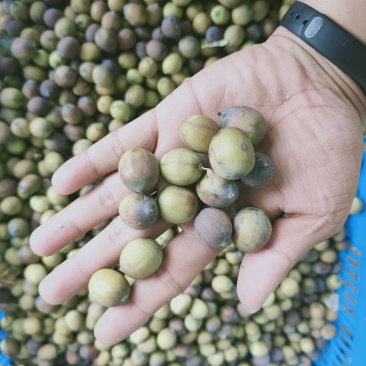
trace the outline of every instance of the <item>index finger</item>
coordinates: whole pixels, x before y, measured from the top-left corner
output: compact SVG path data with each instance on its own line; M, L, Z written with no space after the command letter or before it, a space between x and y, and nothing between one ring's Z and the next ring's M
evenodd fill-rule
M65 162L53 175L52 182L56 190L60 193L65 195L70 194L82 187L100 178L117 169L118 162L124 151L137 146L153 151L155 148L157 137L155 126L156 120L153 109L151 111L140 117L134 121L111 133L78 155Z

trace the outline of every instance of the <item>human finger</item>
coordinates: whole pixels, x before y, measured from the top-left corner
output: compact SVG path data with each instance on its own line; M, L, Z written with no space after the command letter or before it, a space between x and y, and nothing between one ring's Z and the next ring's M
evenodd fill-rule
M42 225L33 231L30 238L30 244L32 249L37 255L44 256L51 255L61 249L69 243L87 232L97 225L109 219L118 213L118 206L123 196L127 194L128 190L122 183L117 174L112 174L102 180L90 190L75 200L62 210L53 216Z
M162 220L158 220L156 224L145 230L134 230L125 225L121 219L117 217L100 233L81 248L73 255L54 269L51 273L46 276L41 283L39 289L40 294L45 301L51 304L58 304L62 303L87 287L89 280L93 273L102 268L109 268L114 266L118 261L121 252L124 246L129 242L140 237L147 237L156 238L170 226Z
M128 336L134 331L147 322L150 317L167 302L185 290L196 276L207 266L223 248L210 248L198 239L194 231L193 224L188 224L183 227L183 232L175 237L164 250L164 258L161 267L152 275L144 279L136 281L132 286L130 299L126 303L116 307L109 308L101 317L95 327L95 334L98 340L105 344L115 344Z
M257 252L244 255L238 276L237 287L238 296L246 312L250 313L254 313L259 310L270 293L274 291L290 270L303 255L315 245L325 239L326 234L323 230L322 226L327 224L320 218L313 218L304 216L283 217L274 222L273 227L272 235L268 244L261 250Z
M152 110L134 121L111 133L78 155L65 162L54 174L52 180L52 184L59 193L64 194L70 194L82 187L100 178L117 169L118 162L123 153L127 150L134 147L140 147L150 151L154 150L157 138L155 128L156 119L153 110Z

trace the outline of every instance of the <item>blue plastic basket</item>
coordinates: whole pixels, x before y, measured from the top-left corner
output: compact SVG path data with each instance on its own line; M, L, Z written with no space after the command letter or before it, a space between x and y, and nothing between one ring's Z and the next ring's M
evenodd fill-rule
M366 223L366 208L364 207L363 211L357 214L350 215L346 223L346 234L351 244L350 248L341 254L341 258L343 265L341 275L343 282L343 286L338 290L339 298L339 316L336 322L337 330L337 335L330 343L323 353L321 358L314 364L317 366L366 366L366 233L365 229ZM366 151L364 151L360 178L357 196L366 204Z
M7 366L11 364L10 359L9 357L5 355L0 352L0 366ZM0 329L0 342L7 337L7 335L4 331ZM4 316L5 315L4 312L0 311L0 318L1 320Z

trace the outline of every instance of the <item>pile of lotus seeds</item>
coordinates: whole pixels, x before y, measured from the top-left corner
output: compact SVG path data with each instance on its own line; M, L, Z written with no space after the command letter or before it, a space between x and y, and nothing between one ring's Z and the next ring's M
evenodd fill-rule
M231 243L199 274L185 292L174 299L157 312L150 321L125 340L109 348L95 340L93 328L107 307L93 301L87 288L62 305L49 305L39 296L38 287L43 278L59 264L71 256L108 225L109 221L102 223L52 256L40 258L30 250L29 237L31 232L91 187L87 186L70 196L61 196L51 185L52 174L68 159L155 106L188 78L218 59L238 50L263 41L272 34L292 0L218 0L195 2L188 0L64 0L1 0L0 5L0 307L7 315L1 319L0 326L9 336L1 342L1 351L12 359L14 364L48 366L63 365L94 366L175 365L235 365L240 366L309 365L337 332L332 323L337 317L337 295L333 292L341 286L338 252L348 248L344 230L315 247L291 270L285 280L269 297L261 310L250 317L244 313L237 298L235 284L243 253ZM162 250L180 230L179 224L175 224L155 240ZM118 275L115 281L121 281L122 273L109 268ZM355 201L353 212L360 210L360 203ZM126 276L127 282L131 285L134 279ZM207 169L202 174L210 176Z

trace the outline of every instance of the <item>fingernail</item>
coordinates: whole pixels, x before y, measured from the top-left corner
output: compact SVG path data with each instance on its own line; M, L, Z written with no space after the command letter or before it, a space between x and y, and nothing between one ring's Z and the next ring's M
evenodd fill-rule
M253 314L257 312L262 308L260 307L254 310L250 308L243 304L242 303L242 308L245 312L249 314Z

